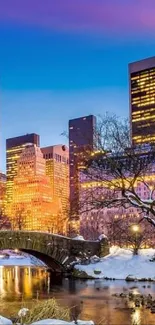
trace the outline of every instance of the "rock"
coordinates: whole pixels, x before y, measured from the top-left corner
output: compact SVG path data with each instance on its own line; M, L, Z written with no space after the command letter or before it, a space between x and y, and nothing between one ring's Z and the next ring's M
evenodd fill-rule
M87 260L82 260L81 263L81 265L89 265L90 263L89 259L85 259Z
M123 293L121 293L120 296L122 298L126 298L127 295Z
M125 280L129 282L130 281L137 281L137 278L132 275L128 275Z
M141 304L139 300L137 298L135 302L135 307L140 307Z
M152 298L151 293L150 295L149 293L147 298L151 300L152 300Z
M95 255L96 256L92 256L90 259L91 263L94 264L95 264L100 262L100 258L99 257Z
M120 296L120 294L116 293L111 295L114 297L115 297L119 298Z
M128 294L129 298L129 300L133 300L134 296L132 292L129 292L129 296Z
M74 269L72 273L73 277L77 278L86 279L94 279L94 277L90 276L84 271L76 269Z
M99 275L103 272L100 270L94 270L94 274L97 275Z
M149 309L151 308L151 303L148 303L147 301L146 308Z

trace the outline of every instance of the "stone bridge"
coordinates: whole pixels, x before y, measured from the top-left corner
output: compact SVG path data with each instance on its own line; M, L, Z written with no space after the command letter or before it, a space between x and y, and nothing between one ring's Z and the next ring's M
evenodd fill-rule
M17 249L24 252L28 253L36 257L44 262L51 270L59 272L67 270L67 265L74 260L79 257L84 256L84 253L90 256L96 255L102 257L108 254L109 251L107 239L102 239L102 241L87 241L77 240L61 236L48 233L37 232L17 231L0 231L0 250L5 249Z

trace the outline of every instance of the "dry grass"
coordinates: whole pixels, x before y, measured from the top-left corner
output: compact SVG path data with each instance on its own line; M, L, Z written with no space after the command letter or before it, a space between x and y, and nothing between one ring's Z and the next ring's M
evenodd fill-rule
M21 318L23 319L18 319L18 321L17 322L25 324L31 324L40 320L51 318L59 319L68 321L70 320L69 311L69 310L59 306L55 299L48 299L50 300L42 301L33 301L32 306L29 311L29 312L26 317ZM23 308L27 307L25 303Z

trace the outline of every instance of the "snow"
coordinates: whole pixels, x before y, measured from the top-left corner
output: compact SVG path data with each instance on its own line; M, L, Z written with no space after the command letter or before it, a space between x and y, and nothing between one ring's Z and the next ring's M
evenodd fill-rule
M155 226L155 220L152 218L146 215L146 216L143 217Z
M0 266L33 266L34 264L32 262L30 258L20 258L22 259L14 257L12 258L7 259L3 258L5 259L0 259Z
M12 325L12 321L2 316L0 316L0 325Z
M28 254L19 255L17 254L13 254L13 252L8 250L9 251L1 251L1 254L4 254L7 253L9 256L9 258L3 257L0 254L0 266L45 266L45 264L41 261L36 258L36 257L28 255Z
M100 241L104 240L102 239L107 239L107 236L105 234L101 234L98 239Z
M29 311L29 309L25 308L23 308L19 310L18 315L20 317L25 317Z
M114 278L120 280L124 280L127 276L132 275L132 277L139 279L144 278L151 279L155 280L155 262L150 261L155 255L155 249L149 248L151 249L142 249L139 251L139 255L134 255L130 249L126 249L120 248L114 245L110 250L110 254L99 260L101 261L97 263L97 270L93 263L91 263L88 265L76 265L75 268L79 270L84 271L90 276L97 278L103 278L105 277L110 278ZM101 271L101 274L94 274L97 272Z
M62 320L52 319L44 319L46 320L41 320L33 323L30 325L48 325L46 324L51 325L75 325L75 322L67 322ZM2 316L0 316L0 325L12 325L12 321L9 319L5 318ZM94 325L94 322L92 321L84 321L78 320L77 323L79 325ZM22 316L24 316L23 314Z
M83 236L79 235L71 239L76 240L80 240L84 241L85 240Z
M48 325L46 324L51 325L75 325L75 322L68 322L60 320L54 319L45 319L47 320L43 320L30 324L33 325ZM77 323L79 325L94 325L94 322L92 321L84 321L78 320Z

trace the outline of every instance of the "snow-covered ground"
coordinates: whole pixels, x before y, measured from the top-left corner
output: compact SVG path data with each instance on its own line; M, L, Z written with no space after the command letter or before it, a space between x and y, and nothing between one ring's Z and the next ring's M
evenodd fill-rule
M8 251L1 251L0 254L0 266L45 266L45 264L44 263L33 256L31 256L27 254L20 255L12 251L6 250ZM3 257L3 254L8 254L9 256L9 258L7 258Z
M75 325L75 322L68 322L60 320L52 319L46 319L48 320L43 320L36 322L30 325L48 325L46 324L51 325ZM94 322L92 321L84 321L78 320L77 323L79 325L94 325Z
M42 320L34 323L30 325L75 325L75 322L68 322L60 320L54 319L45 319L47 320ZM11 320L3 317L4 316L0 316L0 325L11 325L13 324ZM93 321L84 321L78 320L77 323L79 325L94 325Z
M126 279L127 276L132 276L138 279L147 278L147 279L151 278L151 279L155 280L155 262L150 262L150 260L155 254L155 249L141 249L138 256L133 256L132 251L128 249L123 249L115 246L110 249L110 254L104 258L100 259L100 261L96 263L92 263L88 265L76 265L75 268L79 270L85 271L89 276L96 278L102 278L106 277L109 278L122 279L120 280Z

